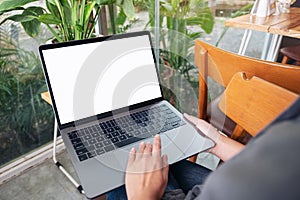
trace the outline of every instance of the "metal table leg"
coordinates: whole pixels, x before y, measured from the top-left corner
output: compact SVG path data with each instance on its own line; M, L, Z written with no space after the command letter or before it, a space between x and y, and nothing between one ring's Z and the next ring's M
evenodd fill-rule
M247 48L252 34L252 30L250 30L246 29L243 36L240 47L238 53L240 55L245 55L245 52Z
M280 35L274 34L272 38L268 54L266 60L271 61L276 61L278 54L278 53L282 39L282 35Z

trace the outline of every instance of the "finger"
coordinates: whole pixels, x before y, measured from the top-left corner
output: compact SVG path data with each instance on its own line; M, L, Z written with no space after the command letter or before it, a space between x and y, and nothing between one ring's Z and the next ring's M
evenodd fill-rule
M147 156L152 155L152 145L149 141L146 145L144 152L144 156L145 155Z
M138 158L142 157L146 146L144 142L141 142L139 146L138 153L137 151L137 156Z
M168 159L167 155L163 155L162 159L163 165L162 165L163 167L162 172L164 180L167 182L168 178L168 174L169 168Z
M183 115L185 119L193 125L196 126L198 124L199 118L189 115L185 113Z
M136 157L136 151L134 147L130 150L128 161L128 165L134 162Z
M205 134L206 135L209 129L213 127L208 123L205 121L193 116L189 115L185 113L183 114L185 115L183 115L185 119L193 125L199 130Z
M154 139L153 150L152 152L154 152L152 153L156 152L160 154L157 156L161 157L160 150L161 152L161 140L159 135L155 135Z

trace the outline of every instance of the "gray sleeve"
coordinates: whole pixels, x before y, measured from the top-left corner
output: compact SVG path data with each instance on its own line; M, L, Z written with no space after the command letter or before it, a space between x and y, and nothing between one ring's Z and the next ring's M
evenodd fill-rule
M204 185L196 185L192 188L193 189L189 191L184 200L200 200L201 193L203 186Z
M184 200L185 196L184 192L180 189L176 189L174 190L166 191L163 196L161 200Z
M221 166L213 173L208 177L201 192L198 197L202 200L229 199L232 200L254 200L295 199L300 199L300 161L299 157L300 153L300 119L299 117L291 121L282 122L275 125L266 130L265 134L261 135L259 138L248 144L242 152L232 159L228 161Z

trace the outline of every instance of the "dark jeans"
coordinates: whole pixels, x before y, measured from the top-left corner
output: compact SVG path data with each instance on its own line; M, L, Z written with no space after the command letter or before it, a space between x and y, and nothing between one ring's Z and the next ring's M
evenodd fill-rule
M194 185L197 185L202 184L211 171L211 170L208 169L197 164L190 162L186 160L184 160L169 166L171 167L170 168L169 173L169 178L166 190L167 191L175 189L181 189L186 193L193 188ZM125 186L122 186L106 194L107 196L107 200L126 200L127 198L126 193Z

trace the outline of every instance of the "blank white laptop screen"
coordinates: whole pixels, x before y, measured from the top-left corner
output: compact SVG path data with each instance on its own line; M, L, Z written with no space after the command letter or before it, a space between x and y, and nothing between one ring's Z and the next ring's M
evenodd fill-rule
M133 37L77 45L44 50L42 51L56 105L61 125L67 123L106 112L125 107L149 100L157 98L162 96L157 75L150 42L148 35Z

